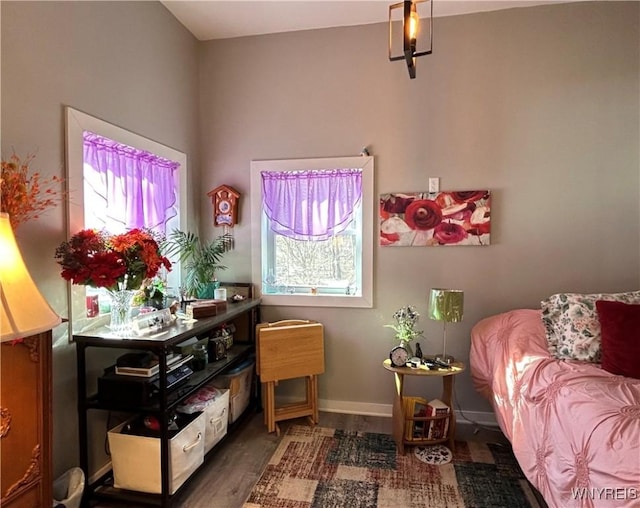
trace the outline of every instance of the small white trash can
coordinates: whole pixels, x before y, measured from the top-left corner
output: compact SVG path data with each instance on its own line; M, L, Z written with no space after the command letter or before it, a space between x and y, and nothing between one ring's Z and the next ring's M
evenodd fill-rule
M82 498L85 483L84 472L80 467L75 467L68 470L53 482L53 508L79 508Z

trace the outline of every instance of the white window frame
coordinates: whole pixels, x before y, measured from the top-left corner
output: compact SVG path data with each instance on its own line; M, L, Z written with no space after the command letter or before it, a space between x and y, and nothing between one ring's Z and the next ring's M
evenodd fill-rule
M373 229L375 213L374 186L374 156L350 157L270 160L255 160L251 162L251 224L256 225L252 229L252 279L263 305L295 306L373 308L373 259L374 245ZM362 250L361 254L362 280L362 290L360 296L351 295L311 294L276 295L263 293L262 288L264 277L262 273L262 243L263 207L261 171L275 171L273 172L334 169L337 168L358 168L362 170Z
M180 163L179 169L175 174L179 191L176 206L179 211L179 228L185 231L187 227L187 175L188 167L186 154L167 146L70 107L65 106L66 130L66 142L67 182L70 198L67 204L67 224L69 237L85 228L84 165L84 131L89 131L120 143L153 153L159 156ZM69 316L69 340L73 342L73 334L85 331L106 323L106 317L87 319L86 314L86 298L87 286L69 284L68 300ZM181 284L181 264L172 261L172 271L177 277L175 283Z

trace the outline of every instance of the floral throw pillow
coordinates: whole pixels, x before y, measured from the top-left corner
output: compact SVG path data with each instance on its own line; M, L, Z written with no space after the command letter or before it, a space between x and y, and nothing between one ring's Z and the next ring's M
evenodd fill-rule
M640 303L640 290L635 292L599 294L559 293L551 296L541 302L542 318L546 333L549 350L552 355L559 359L569 359L600 363L601 359L601 330L595 302L599 300L627 303Z

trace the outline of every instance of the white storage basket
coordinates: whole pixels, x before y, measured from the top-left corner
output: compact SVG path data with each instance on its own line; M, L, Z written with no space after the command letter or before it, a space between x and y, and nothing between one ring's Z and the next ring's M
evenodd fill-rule
M121 433L122 428L132 420L128 420L108 432L108 437L114 476L114 487L149 493L161 493L161 474L160 439L152 437L141 436ZM169 440L169 456L170 494L174 494L189 476L203 463L204 452L205 420L204 413L194 415L193 420Z
M221 389L221 395L215 398L213 402L207 406L203 414L205 421L205 437L204 452L206 453L212 449L227 433L229 409L229 397L230 391L227 389Z
M249 405L252 389L253 373L255 369L255 361L249 362L245 362L238 367L225 374L217 376L211 383L212 386L229 389L229 406L230 410L229 415L229 423L234 423Z

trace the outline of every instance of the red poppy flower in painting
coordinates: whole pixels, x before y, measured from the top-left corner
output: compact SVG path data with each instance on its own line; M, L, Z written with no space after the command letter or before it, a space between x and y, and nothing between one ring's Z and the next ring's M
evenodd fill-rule
M467 216L470 216L476 206L475 203L457 203L443 208L442 209L443 218L449 219L462 220Z
M442 222L442 212L440 206L435 202L431 200L416 200L407 206L405 213L405 221L410 228L421 230L428 230L432 229Z
M490 233L490 224L489 222L481 224L475 225L474 225L468 228L467 231L470 234L475 236L479 236Z
M475 209L473 213L467 218L465 220L463 225L469 234L479 236L490 233L490 207L482 206Z
M486 190L480 190L478 191L467 191L451 192L449 193L453 200L459 203L469 203L488 198L488 194Z
M385 220L387 219L392 215L387 211L386 211L384 206L385 202L385 201L381 199L379 203L379 216L381 220Z
M416 196L391 195L390 197L382 201L382 208L384 212L396 214L401 214L405 212L409 204L413 202Z
M388 233L380 232L380 240L382 245L390 245L400 240L400 235L397 233Z
M453 244L460 243L468 237L467 231L461 225L445 222L444 222L435 227L433 237L441 244Z

